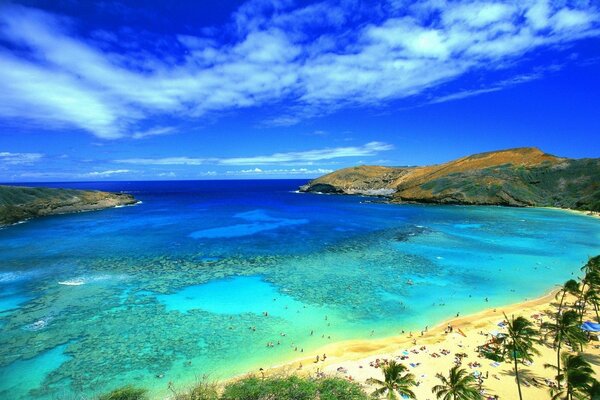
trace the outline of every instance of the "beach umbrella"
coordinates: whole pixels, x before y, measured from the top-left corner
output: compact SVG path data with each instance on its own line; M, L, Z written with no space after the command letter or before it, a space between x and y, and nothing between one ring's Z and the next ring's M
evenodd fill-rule
M592 321L586 321L581 325L581 329L584 331L589 332L600 332L600 324L591 322Z

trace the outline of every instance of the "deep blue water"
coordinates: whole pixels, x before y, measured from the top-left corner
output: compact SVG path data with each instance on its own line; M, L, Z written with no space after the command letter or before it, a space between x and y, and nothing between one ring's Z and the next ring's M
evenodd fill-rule
M224 378L291 359L333 341L356 338L393 335L401 329L416 330L455 315L538 296L577 273L587 257L600 253L600 224L597 219L557 210L448 206L388 205L372 198L294 193L304 180L253 181L109 182L42 184L48 186L130 192L143 202L135 206L42 218L0 230L0 398L52 398L57 395L77 393L92 394L133 382L152 388L154 395L165 394L168 380L183 385L208 372L214 378ZM281 343L268 348L267 342Z

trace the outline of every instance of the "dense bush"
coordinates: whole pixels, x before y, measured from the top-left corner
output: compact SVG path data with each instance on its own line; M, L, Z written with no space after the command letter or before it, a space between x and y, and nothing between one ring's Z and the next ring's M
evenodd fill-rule
M141 388L137 388L132 386L127 386L120 388L116 389L107 394L100 396L98 400L147 400L146 394L147 390Z
M227 384L224 388L223 393L219 395L218 384L202 381L191 389L174 395L174 400L367 400L368 397L359 384L338 378L328 378L320 379L304 378L296 376L259 378L252 376ZM127 386L113 391L100 397L100 400L139 400L146 399L145 390Z
M282 378L277 377L261 379L254 377L245 378L239 381L228 384L221 398L223 400L269 400L273 399L282 400L361 400L369 398L357 383L349 382L343 379L335 378L331 378L316 380L294 376Z

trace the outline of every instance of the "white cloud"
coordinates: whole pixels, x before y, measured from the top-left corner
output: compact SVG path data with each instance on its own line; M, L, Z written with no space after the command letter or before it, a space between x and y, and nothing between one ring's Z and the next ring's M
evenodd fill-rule
M151 165L200 165L205 164L211 160L202 158L178 157L167 157L163 158L135 158L115 160L115 162L120 163L130 164Z
M482 94L499 91L509 87L534 80L540 78L541 73L532 73L532 74L516 76L510 79L498 82L495 85L483 88L460 91L449 94L436 97L426 103L427 104L433 104L456 100L476 96ZM561 68L557 66L551 66L545 69L557 70Z
M274 153L270 155L259 156L224 158L201 158L179 157L153 158L136 158L115 160L116 163L147 165L200 165L204 164L225 165L266 165L273 164L286 165L299 163L310 164L315 162L339 158L372 156L384 151L393 150L393 145L381 142L374 141L361 146L354 146L331 148L319 149L297 152Z
M18 153L4 152L0 152L0 165L23 165L32 164L40 160L43 156L43 154L37 153Z
M47 179L64 179L68 180L77 179L85 179L89 178L93 179L110 177L116 175L135 172L130 170L123 169L121 170L109 170L103 171L81 172L43 171L45 172L36 171L27 171L19 173L17 177L24 178Z
M307 175L324 174L334 172L330 169L319 168L313 169L303 168L281 169L269 169L265 170L258 168L242 170L234 170L226 171L226 175Z
M566 3L542 0L505 1L461 0L452 2L429 0L413 4L402 2L396 7L382 5L378 11L367 11L343 1L326 1L295 9L293 3L251 0L240 8L232 18L234 28L227 40L219 42L215 37L182 35L166 38L187 51L183 61L177 62L147 49L143 52L115 53L107 50L118 37L113 31L87 38L74 33L77 22L13 4L0 7L0 117L53 128L76 127L106 140L126 136L139 138L172 133L172 128L159 127L146 130L139 129L155 117L200 118L208 114L267 105L276 105L268 124L284 126L347 107L380 105L392 100L432 91L444 83L471 71L504 68L533 50L571 43L582 38L600 36L600 12L593 2Z
M225 165L252 165L279 164L303 162L312 162L347 157L373 156L379 152L393 149L392 145L380 142L371 142L361 146L330 148L299 152L277 153L265 156L240 157L220 159L218 164Z
M151 129L134 133L132 136L135 139L141 139L152 136L156 136L169 135L175 133L176 129L173 127L157 127Z
M97 171L91 172L84 174L82 174L82 176L95 177L106 177L118 174L120 174L129 173L133 171L126 169L121 169L117 170L113 170Z

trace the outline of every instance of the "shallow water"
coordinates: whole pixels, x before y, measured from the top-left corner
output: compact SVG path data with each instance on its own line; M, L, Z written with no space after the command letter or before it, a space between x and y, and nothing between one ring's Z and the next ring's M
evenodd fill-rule
M220 379L301 356L321 346L338 340L389 336L404 330L418 330L447 318L540 295L574 275L589 256L600 253L600 222L592 218L556 210L485 207L387 205L359 197L299 194L293 192L303 181L215 181L211 182L152 182L78 183L58 186L128 191L144 202L138 206L44 218L0 230L0 398L23 399L48 399L72 393L90 395L132 382L150 388L156 397L166 393L169 380L182 387L205 374Z

